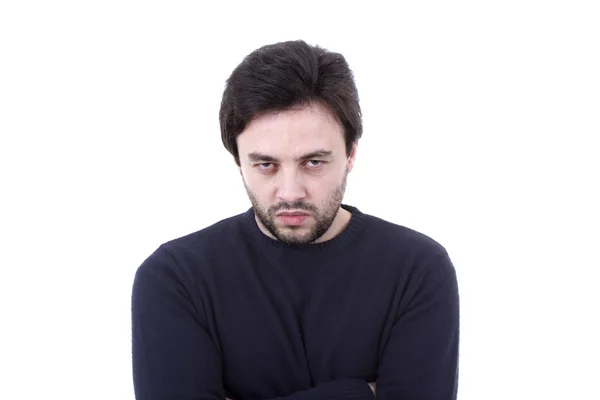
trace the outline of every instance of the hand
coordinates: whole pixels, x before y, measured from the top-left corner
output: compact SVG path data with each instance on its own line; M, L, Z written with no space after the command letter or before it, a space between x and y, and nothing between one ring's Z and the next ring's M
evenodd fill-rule
M368 383L374 395L376 395L376 382L370 382Z

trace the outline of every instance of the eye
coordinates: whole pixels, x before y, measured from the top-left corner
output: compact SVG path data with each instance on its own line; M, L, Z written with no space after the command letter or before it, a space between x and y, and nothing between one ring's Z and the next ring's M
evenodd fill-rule
M310 160L305 163L310 167L312 167L317 168L325 164L325 161L317 160Z
M272 163L260 163L255 165L259 170L264 171L268 171L272 169L274 164Z

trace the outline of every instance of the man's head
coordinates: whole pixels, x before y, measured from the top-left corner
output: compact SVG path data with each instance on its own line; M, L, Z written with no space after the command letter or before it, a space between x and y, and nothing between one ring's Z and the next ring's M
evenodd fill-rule
M300 244L322 240L340 218L340 205L344 195L347 175L353 167L357 143L362 134L362 122L358 96L352 73L342 55L307 44L301 40L265 46L249 54L233 72L228 80L223 96L220 113L222 139L226 148L233 156L238 166L258 220L271 236L287 243ZM281 213L303 212L305 216L283 216Z

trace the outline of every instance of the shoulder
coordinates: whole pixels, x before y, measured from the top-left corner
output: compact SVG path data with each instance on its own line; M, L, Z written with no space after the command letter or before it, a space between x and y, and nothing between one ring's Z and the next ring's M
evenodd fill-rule
M406 293L407 300L411 298L417 293L432 293L439 291L456 292L457 284L456 270L448 252L444 246L429 235L411 228L370 215L364 215L368 221L367 226L366 240L370 246L376 246L376 251L384 256L379 256L380 263L371 264L371 267L377 268L381 275L400 285Z
M199 252L207 255L213 250L223 248L227 248L239 241L242 236L240 225L244 214L240 214L226 218L204 228L177 238L165 242L160 246L172 252Z
M364 256L370 260L369 264L371 269L377 271L380 275L399 282L404 285L408 282L418 283L425 279L430 279L437 276L442 279L451 278L455 275L455 270L447 249L439 242L427 234L400 224L372 215L364 214L365 228L362 240Z
M448 254L446 249L443 245L433 238L424 233L397 223L392 222L373 215L364 214L366 222L366 234L368 238L382 248L388 248L393 252L403 256L413 256L421 258L433 258L445 256Z
M231 249L239 247L243 237L240 226L240 220L244 214L239 214L226 218L194 232L172 239L161 244L154 251L143 263L138 269L142 271L167 273L179 275L184 275L184 279L189 278L201 270L205 270L211 265L212 261L228 253L231 254Z

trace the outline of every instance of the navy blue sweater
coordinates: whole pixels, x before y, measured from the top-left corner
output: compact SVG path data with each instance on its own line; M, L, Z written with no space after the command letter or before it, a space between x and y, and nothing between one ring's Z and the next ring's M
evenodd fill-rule
M376 382L376 396L380 400L396 399L443 400L456 398L458 377L459 313L458 287L455 270L445 249L432 239L420 233L363 213L354 207L343 205L353 216L343 232L328 242L298 246L287 245L263 235L256 223L252 209L191 234L162 244L138 268L133 285L132 306L132 336L133 374L136 399L174 400L223 399L354 400L375 398L367 382Z

